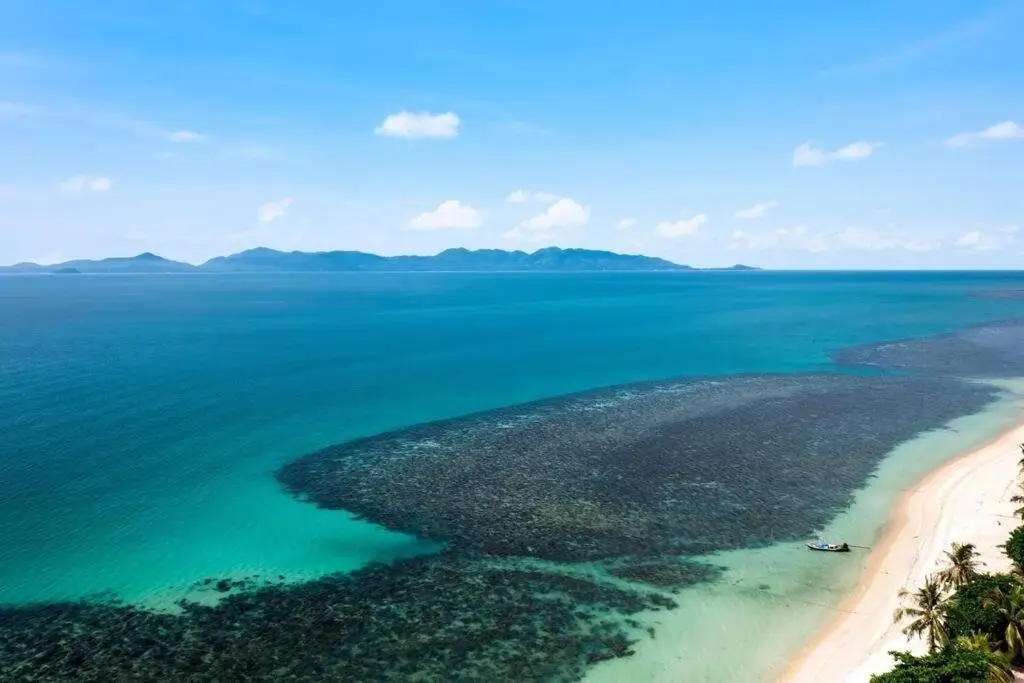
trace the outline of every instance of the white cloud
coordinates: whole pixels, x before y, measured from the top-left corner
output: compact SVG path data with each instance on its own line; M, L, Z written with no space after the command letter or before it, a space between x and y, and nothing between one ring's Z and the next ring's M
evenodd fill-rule
M742 229L736 229L731 234L728 249L733 250L743 249L754 250L766 249L774 247L780 243L778 231L768 234L756 233Z
M777 205L775 199L767 202L755 204L749 207L739 210L734 213L735 218L744 220L755 219L763 217L766 213Z
M376 135L410 139L421 138L452 138L458 135L461 122L459 117L454 113L432 114L425 112L416 112L403 111L387 116L384 120L375 130Z
M1016 234L1020 230L1019 226L1015 225L1008 225L1001 228L1000 231L1001 232L1008 235L1012 235Z
M84 174L80 174L71 177L61 182L58 187L64 192L75 194L86 192L107 192L112 188L113 182L109 177L103 176L93 176Z
M619 221L614 228L618 231L624 231L629 230L636 225L636 219L631 217L627 218L624 218Z
M545 211L524 221L517 227L503 234L504 238L519 239L534 242L545 241L551 239L557 231L574 228L579 228L588 224L590 219L590 208L581 204L570 198L561 198L548 206Z
M208 139L206 135L188 130L167 131L165 136L168 141L179 143L190 143L203 142Z
M954 148L964 148L988 142L993 142L1024 139L1024 127L1012 121L1004 121L980 131L962 133L951 136L945 140L946 146Z
M409 222L408 229L421 230L454 229L472 229L480 227L483 222L483 213L471 206L463 204L457 200L448 200L441 203L437 208L432 211L421 213Z
M544 212L524 221L523 226L532 231L544 232L559 228L585 226L589 221L589 207L584 206L569 198L562 198L550 205Z
M780 228L775 231L776 234L780 236L803 235L808 232L808 228L804 225L798 225L792 228Z
M701 227L707 223L708 217L705 213L695 215L691 218L674 221L665 221L658 224L655 229L656 234L665 237L676 237L687 236L695 234L699 231Z
M972 231L961 236L954 244L960 247L974 247L981 243L982 237L980 231Z
M290 206L294 203L293 197L287 197L282 199L265 203L261 205L257 208L257 214L259 222L267 223L272 222L285 215Z
M534 192L527 190L520 189L512 192L507 196L506 201L513 203L525 203L534 202L546 204L556 202L559 198L559 196L549 192L541 191Z
M831 151L819 147L809 141L798 146L794 151L792 160L793 166L819 166L835 161L852 161L864 159L872 155L883 144L874 142L857 141Z

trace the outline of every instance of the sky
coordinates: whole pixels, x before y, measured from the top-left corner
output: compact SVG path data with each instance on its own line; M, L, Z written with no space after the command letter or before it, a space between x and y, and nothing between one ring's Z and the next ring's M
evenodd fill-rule
M1021 268L1024 257L1024 2L865 0L850 2L739 0L476 0L363 2L315 0L46 0L0 0L0 264L133 255L146 251L193 263L254 247L429 254L451 247L522 249L581 247L654 255L701 267L742 263L775 268Z

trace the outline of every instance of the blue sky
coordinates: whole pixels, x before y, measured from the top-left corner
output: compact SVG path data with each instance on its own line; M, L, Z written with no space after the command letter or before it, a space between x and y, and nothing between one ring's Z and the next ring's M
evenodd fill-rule
M0 0L0 263L155 252L193 262L259 245L285 249L356 249L386 254L435 252L451 246L536 249L550 244L640 252L701 266L741 262L772 267L1021 267L1024 256L1024 5L1018 2L916 0L845 3L703 0L692 2L569 0L516 0L372 3L283 0L74 1Z

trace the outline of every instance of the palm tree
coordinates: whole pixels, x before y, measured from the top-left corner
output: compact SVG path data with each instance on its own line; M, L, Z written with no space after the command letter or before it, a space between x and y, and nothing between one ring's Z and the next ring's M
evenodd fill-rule
M940 583L935 577L927 576L923 587L912 593L903 588L899 593L900 599L906 601L909 597L910 605L905 605L895 610L893 617L894 624L909 619L913 620L901 631L909 638L924 635L927 639L929 653L933 653L949 642L945 624L945 618L949 608Z
M1014 516L1024 519L1024 483L1021 484L1022 492L1011 497L1010 501L1017 504L1022 504L1014 512ZM1022 458L1022 462L1024 462L1024 458Z
M944 588L958 588L963 586L979 575L979 554L974 544L953 543L950 551L943 552L949 565L937 573L936 578Z
M994 609L1008 622L1004 638L1013 657L1020 656L1024 651L1024 586L1013 586L1009 593L1005 593L1000 589L995 589L983 602L983 606L987 609Z
M955 644L957 650L978 652L985 656L988 662L988 683L1011 683L1014 679L1010 666L1010 656L994 648L987 635L979 633L974 633L969 636L961 636L956 639Z

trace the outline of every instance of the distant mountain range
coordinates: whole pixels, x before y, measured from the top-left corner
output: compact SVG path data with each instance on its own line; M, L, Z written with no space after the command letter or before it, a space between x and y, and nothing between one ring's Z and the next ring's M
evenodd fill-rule
M607 251L549 247L530 253L522 251L449 249L433 256L399 256L387 257L356 251L302 252L284 252L266 248L256 248L232 255L214 258L198 266L170 260L148 252L132 257L119 257L96 260L77 260L46 266L33 263L21 263L7 267L0 267L0 274L107 274L292 272L451 271L499 272L532 271L684 271L697 269L658 258L636 255L625 255ZM757 270L748 266L736 265L722 270Z

